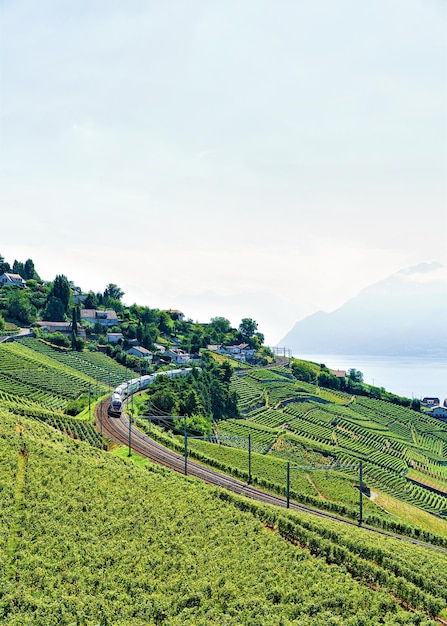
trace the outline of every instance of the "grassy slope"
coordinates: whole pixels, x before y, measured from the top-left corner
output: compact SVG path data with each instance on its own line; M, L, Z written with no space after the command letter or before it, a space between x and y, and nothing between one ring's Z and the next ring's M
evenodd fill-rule
M384 591L375 591L354 580L343 567L328 566L321 558L312 558L308 551L283 540L278 533L268 531L258 515L243 511L243 502L220 497L221 491L148 464L144 468L127 459L114 458L83 443L73 441L35 421L0 411L0 484L2 504L0 511L0 620L2 624L44 626L78 624L103 624L143 626L159 624L199 626L212 624L303 625L429 624L417 614L402 612L393 597ZM425 550L413 548L420 567L433 567L441 574L439 558ZM397 554L399 547L393 544L389 551ZM439 584L434 573L433 589ZM25 430L17 433L18 422Z

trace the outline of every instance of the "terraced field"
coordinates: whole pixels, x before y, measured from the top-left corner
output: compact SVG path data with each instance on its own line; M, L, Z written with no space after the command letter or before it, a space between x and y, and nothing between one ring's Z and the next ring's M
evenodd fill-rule
M378 490L393 495L434 515L447 516L447 426L436 419L408 408L365 397L353 397L298 381L293 381L287 368L252 369L244 375L233 378L233 386L239 395L241 412L244 418L217 424L217 432L225 431L226 435L246 433L256 425L254 440L266 443L264 453L295 462L297 445L324 458L327 464L357 465L362 460L364 480L369 490ZM319 489L323 498L342 501L353 500L342 493L352 493L352 488L337 491L329 487ZM332 471L352 484L358 477L356 468L351 468L340 472ZM409 469L417 470L426 480L410 480L407 475ZM436 480L437 489L429 487L430 480ZM237 446L237 438L227 445ZM295 447L290 438L295 436Z
M109 386L89 376L83 360L79 359L78 368L72 368L69 362L76 364L76 354L63 360L52 357L59 352L36 340L25 340L0 344L0 402L2 407L17 415L24 415L40 420L76 439L83 440L101 448L104 444L92 423L88 424L67 415L65 411L70 402L83 396L105 394Z
M49 358L78 372L87 376L89 381L93 380L101 382L109 387L115 388L125 380L129 378L129 370L112 359L105 355L99 352L92 352L84 351L80 353L62 348L59 349L54 347L42 340L31 338L25 338L20 340L20 344L28 348L36 353Z
M117 458L28 419L0 408L0 529L0 580L0 622L6 626L132 625L167 624L174 626L193 626L254 624L264 626L302 624L308 626L359 626L368 624L436 626L436 617L445 615L447 594L444 582L445 553L378 535L371 536L366 530L259 503L181 475L136 458Z

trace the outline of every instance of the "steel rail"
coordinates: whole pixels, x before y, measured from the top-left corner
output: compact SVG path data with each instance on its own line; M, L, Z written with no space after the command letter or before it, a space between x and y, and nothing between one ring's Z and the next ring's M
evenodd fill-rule
M232 492L255 500L260 502L285 508L287 504L286 498L266 492L249 484L188 459L187 465L188 475L199 479L209 484L224 488ZM185 461L183 456L165 447L151 439L141 431L131 425L130 429L132 440L131 449L137 454L184 475ZM109 402L103 402L96 407L96 427L99 431L101 421L103 434L115 442L124 445L128 445L129 437L129 421L124 413L118 418L108 416L108 410ZM289 509L314 515L323 518L359 528L357 522L290 500ZM361 528L367 531L396 539L434 550L443 553L447 553L447 549L412 538L362 524Z

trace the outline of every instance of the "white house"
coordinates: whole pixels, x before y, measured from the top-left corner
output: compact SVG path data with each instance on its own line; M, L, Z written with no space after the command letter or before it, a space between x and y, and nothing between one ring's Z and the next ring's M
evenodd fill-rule
M424 397L421 402L422 405L426 407L432 407L440 405L440 401L439 398L435 397Z
M245 343L240 344L227 346L222 346L217 351L223 354L229 354L234 358L239 360L244 361L251 359L255 354L255 350L249 347L249 344Z
M179 349L175 348L170 349L165 351L164 356L170 357L174 363L178 364L182 364L186 363L191 360L191 356L187 353Z
M116 333L107 333L107 339L108 343L116 345L119 341L123 339L123 334L118 332Z
M112 310L81 309L80 313L81 321L85 321L94 324L98 323L104 327L109 327L118 325L118 320L116 312Z
M64 334L71 335L72 331L72 321L40 321L36 323L45 331L49 333L59 332ZM77 328L77 336L86 339L86 332L78 323Z
M23 277L18 274L6 273L6 272L0 276L0 286L7 285L16 285L22 288L26 287L26 282Z
M150 351L145 348L141 346L134 346L132 347L126 351L127 354L135 356L139 358L144 358L145 360L152 361L153 355Z
M432 416L440 419L444 421L447 421L447 407L441 406L437 406L432 409L431 414Z
M166 309L162 311L166 313L173 319L176 319L180 321L183 321L185 317L183 312L179 310L175 309L170 309L166 310Z

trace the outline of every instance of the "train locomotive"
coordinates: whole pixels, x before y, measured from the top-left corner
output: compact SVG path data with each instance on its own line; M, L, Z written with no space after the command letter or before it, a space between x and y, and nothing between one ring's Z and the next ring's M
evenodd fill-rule
M185 368L181 369L171 370L160 372L156 374L146 375L126 381L113 390L108 413L110 417L120 417L122 414L125 400L133 394L143 390L153 383L156 378L160 376L166 376L170 378L178 376L186 376L193 368Z

